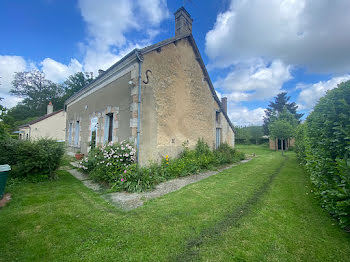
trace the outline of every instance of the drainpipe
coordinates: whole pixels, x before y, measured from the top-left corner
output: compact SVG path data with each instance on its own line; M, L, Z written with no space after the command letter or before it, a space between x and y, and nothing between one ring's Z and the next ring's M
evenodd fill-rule
M138 86L138 109L137 128L137 146L136 144L137 150L137 163L139 163L139 159L140 143L140 133L141 127L140 129L141 115L141 85L142 69L142 65L143 59L141 56L141 55L138 50L136 50L136 54L138 61L139 67Z

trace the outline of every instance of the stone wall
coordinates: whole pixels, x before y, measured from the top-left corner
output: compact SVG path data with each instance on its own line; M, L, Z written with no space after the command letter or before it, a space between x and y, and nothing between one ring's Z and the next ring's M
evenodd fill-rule
M104 130L107 113L113 113L113 122L112 141L115 142L132 139L132 125L131 121L133 112L131 107L132 101L131 90L132 88L129 83L131 77L136 75L136 66L131 66L129 70L114 81L91 93L80 97L78 101L74 101L67 106L67 119L66 123L67 127L66 134L66 141L72 152L80 151L85 154L89 151L91 140L91 119L97 117L98 119L98 125L96 137L97 145L102 145L104 142ZM76 120L80 122L80 132L78 145L74 145L75 129ZM73 126L72 142L69 146L69 125L71 122Z
M215 147L216 127L216 111L219 110L219 106L214 99L191 45L187 39L183 39L168 45L144 55L144 61L142 67L142 80L147 82L146 75L146 71L150 69L148 84L142 84L142 92L140 162L142 165L147 164L150 160L157 161L166 155L172 157L176 157L183 149L182 143L187 142L190 147L194 147L198 139L202 138L213 148ZM220 113L221 117L220 127L222 132L222 141L234 146L234 134L222 113Z

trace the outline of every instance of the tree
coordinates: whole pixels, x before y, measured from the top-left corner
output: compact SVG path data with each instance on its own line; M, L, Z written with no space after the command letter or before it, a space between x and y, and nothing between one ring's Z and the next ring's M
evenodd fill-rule
M63 89L59 86L51 81L45 78L45 74L37 70L33 70L28 72L19 72L15 73L14 79L12 82L13 87L10 91L10 93L18 97L24 98L21 104L27 106L29 110L31 110L35 116L40 116L46 114L46 108L47 104L51 101L57 107L62 107L55 102L60 102L60 98L64 95Z
M75 93L77 92L86 86L93 81L93 77L91 73L83 72L78 72L73 75L69 76L64 82L62 86L62 87L64 91L64 95L62 98L63 105L65 101L66 100Z
M7 109L2 105L0 104L0 119L2 119L2 118L5 114ZM1 98L0 96L0 102L3 100L2 96Z
M278 119L269 124L269 128L270 136L275 139L286 140L294 136L294 131L295 129L291 123L284 119ZM283 145L282 144L282 156L284 151Z
M280 113L282 112L285 107L287 111L293 115L296 120L300 123L300 118L305 114L301 114L297 113L297 109L298 107L295 102L288 103L289 99L290 101L290 97L289 95L288 97L286 92L282 92L275 97L275 102L271 101L266 110L265 109L264 123L263 128L264 126L264 132L267 136L269 133L269 129L268 127L271 121L271 116L273 116L273 114Z
M251 138L255 140L255 144L257 145L259 144L259 140L262 138L263 134L263 127L261 126L252 126L248 127L248 128L250 132Z

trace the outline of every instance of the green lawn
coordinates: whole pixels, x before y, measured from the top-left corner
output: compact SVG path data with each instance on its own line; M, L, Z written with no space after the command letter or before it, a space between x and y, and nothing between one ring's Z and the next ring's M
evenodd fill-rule
M125 212L107 203L97 194L84 187L82 183L64 171L58 171L58 180L38 183L13 184L7 188L13 195L13 199L8 206L0 210L0 261L190 261L194 260L211 261L350 261L350 236L339 229L337 225L319 205L310 192L310 186L308 178L297 164L294 153L288 152L284 158L280 154L258 146L240 146L240 150L250 153L255 152L257 157L250 162L235 167L157 199L148 202L142 207L129 212Z

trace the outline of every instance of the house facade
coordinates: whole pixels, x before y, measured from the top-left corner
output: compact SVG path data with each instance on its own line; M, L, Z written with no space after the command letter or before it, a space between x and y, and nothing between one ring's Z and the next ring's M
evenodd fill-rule
M227 115L227 99L219 100L208 74L192 34L192 20L185 8L180 8L175 14L175 37L163 41L142 49L135 49L107 70L102 72L94 81L66 101L65 109L67 114L66 142L72 152L80 151L86 154L92 147L97 146L110 142L119 142L126 140L134 142L138 150L138 161L142 166L150 161L157 161L166 155L174 158L183 150L183 142L192 147L196 144L199 138L203 138L213 149L225 142L234 147L234 128Z
M20 140L34 140L42 138L50 138L62 142L65 140L66 114L63 109L53 112L53 106L51 101L47 107L47 114L37 119L30 122L19 127L18 135Z

